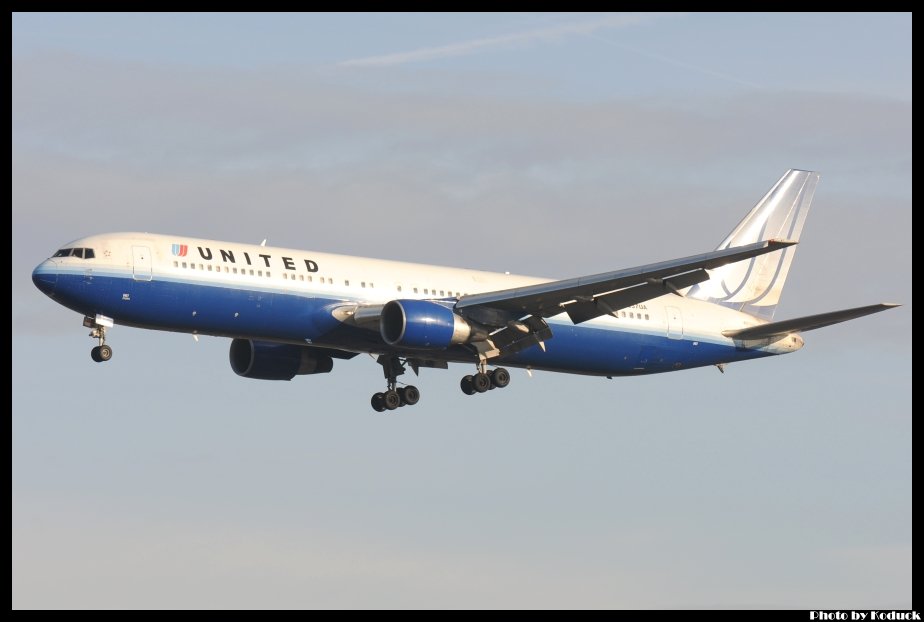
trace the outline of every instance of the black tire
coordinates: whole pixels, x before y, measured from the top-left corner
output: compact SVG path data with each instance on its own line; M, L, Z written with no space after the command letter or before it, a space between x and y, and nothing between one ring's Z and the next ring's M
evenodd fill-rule
M504 388L509 385L511 379L508 371L504 368L496 368L491 375L492 385L498 388Z
M401 404L401 400L396 390L389 390L383 394L383 401L384 405L387 410L394 410L398 408Z
M483 393L490 389L491 385L491 381L487 374L479 372L472 377L472 385L475 391L479 393Z
M412 406L418 403L420 398L420 392L414 385L409 385L399 390L402 401L404 404Z
M101 362L109 361L112 357L113 352L111 347L107 345L99 346L99 357Z
M379 392L372 395L371 404L373 409L378 412L382 412L385 410L384 397L383 393Z
M100 348L101 347L97 346L91 349L91 357L93 361L98 362L102 362L102 358L100 356Z
M466 375L461 379L460 383L460 387L463 392L467 395L473 395L475 392L472 381L474 377L470 375Z

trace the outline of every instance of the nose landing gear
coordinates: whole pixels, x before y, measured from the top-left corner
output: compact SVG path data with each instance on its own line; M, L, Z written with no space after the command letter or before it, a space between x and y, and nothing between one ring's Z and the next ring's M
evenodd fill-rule
M112 358L113 352L112 348L105 344L105 337L107 328L111 328L114 323L112 319L98 314L95 318L85 317L83 323L84 327L91 328L90 337L98 340L99 344L91 349L91 358L96 362L104 362L108 361Z

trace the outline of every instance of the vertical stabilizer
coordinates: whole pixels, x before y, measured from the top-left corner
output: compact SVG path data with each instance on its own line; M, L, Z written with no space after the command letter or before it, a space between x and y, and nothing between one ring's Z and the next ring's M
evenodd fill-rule
M719 304L769 320L774 316L797 246L791 246L782 250L732 264L710 271L711 279L693 287L687 294L691 297ZM723 241L716 249L720 250L771 239L782 239L798 241L820 176L817 172L790 169Z

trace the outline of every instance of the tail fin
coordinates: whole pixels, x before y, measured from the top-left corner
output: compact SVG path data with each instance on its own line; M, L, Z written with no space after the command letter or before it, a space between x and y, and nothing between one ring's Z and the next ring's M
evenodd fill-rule
M777 252L755 257L749 260L726 265L710 272L712 278L691 288L687 296L723 305L768 320L772 319L797 247L791 246ZM716 250L720 250L771 239L782 239L798 241L820 176L817 172L790 169L722 242Z

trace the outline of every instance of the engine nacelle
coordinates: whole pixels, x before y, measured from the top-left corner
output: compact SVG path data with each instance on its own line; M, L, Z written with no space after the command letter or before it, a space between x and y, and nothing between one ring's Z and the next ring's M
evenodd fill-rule
M301 346L243 339L234 339L231 343L229 354L230 363L234 372L242 377L266 380L290 380L297 375L327 373L332 370L333 362L330 356L321 354L310 348Z
M468 342L472 335L472 326L449 308L435 302L403 299L391 301L384 305L380 319L380 332L383 339L388 345L415 348L445 348L454 344L460 344Z

